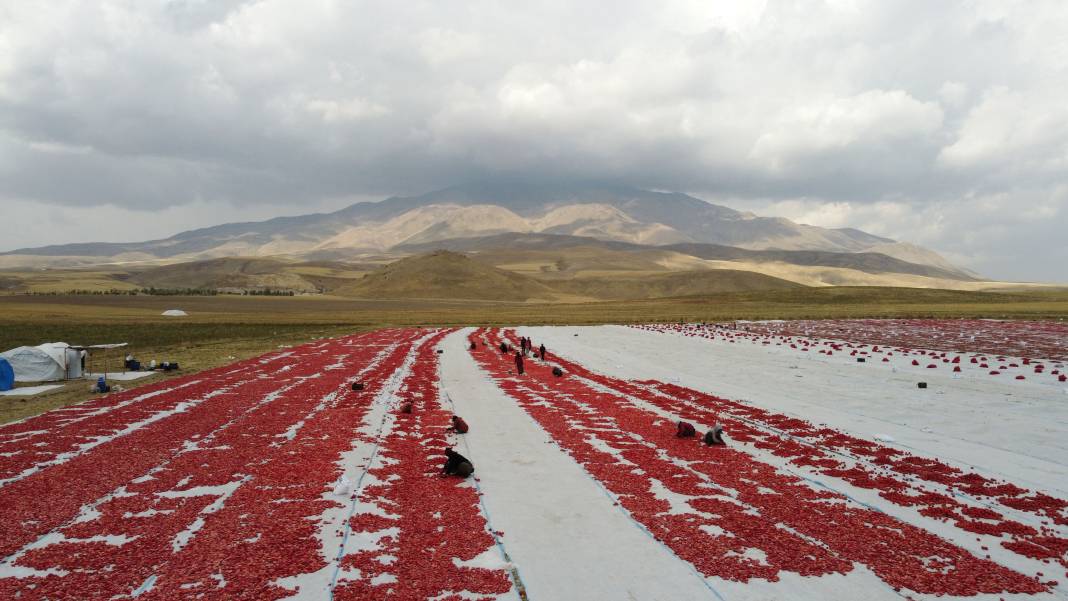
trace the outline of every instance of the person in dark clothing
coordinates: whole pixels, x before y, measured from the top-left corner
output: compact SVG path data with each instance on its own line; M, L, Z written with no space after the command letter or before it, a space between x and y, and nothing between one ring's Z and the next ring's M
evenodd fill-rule
M546 354L546 349L544 345L545 344L541 344L539 348L539 356L543 361L547 359Z
M515 362L517 373L520 375L524 375L524 362L522 354L518 350L515 355Z
M475 471L472 464L468 459L457 453L451 448L446 448L445 453L447 460L443 468L442 473L446 475L453 475L465 478Z
M507 343L502 341L499 347L502 353L507 353L509 352L509 348Z
M404 402L400 407L400 412L404 414L411 414L413 411L413 406L412 402Z
M696 433L695 427L691 424L680 420L677 424L676 436L681 438L685 438L694 437Z
M725 445L725 441L723 439L723 427L717 424L711 430L706 433L703 439L704 443L709 446L718 445Z
M451 419L452 421L452 427L454 431L458 433L463 434L468 432L469 428L468 424L459 416L453 415Z
M471 341L470 346L470 350L474 351L475 350L477 349L477 344L475 341Z

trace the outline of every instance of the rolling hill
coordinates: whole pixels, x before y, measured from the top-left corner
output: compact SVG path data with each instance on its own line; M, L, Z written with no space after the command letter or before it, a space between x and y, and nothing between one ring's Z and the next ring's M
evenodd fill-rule
M466 299L489 301L573 301L626 300L705 295L727 292L742 292L802 288L799 284L761 274L730 270L715 270L620 277L588 277L563 280L543 280L496 268L458 253L442 250L403 259L368 274L359 281L334 291L339 295L363 298L406 298Z
M336 290L335 294L349 297L387 299L464 299L490 301L558 301L567 296L532 278L498 269L470 259L462 254L446 251L439 251L399 260L366 275L361 279Z
M889 273L902 274L967 281L977 280L972 274L958 268L946 268L906 261L878 252L866 252L848 253L812 250L754 250L711 244L685 243L658 247L703 259L725 261L748 261L758 263L767 263L774 262L806 266L833 267L851 269L873 274Z
M172 264L153 268L133 274L130 281L146 288L258 289L273 288L300 291L315 291L315 286L297 275L286 271L287 263L270 259L237 257Z
M146 288L190 288L226 290L288 290L296 292L327 292L349 283L380 266L376 264L358 264L320 261L316 262L299 262L265 258L245 257L235 257L178 263L134 270L125 281Z
M634 300L713 295L722 293L770 291L798 289L805 287L793 282L753 272L723 269L719 270L696 271L625 277L591 277L557 281L550 283L555 289L577 295L604 300Z
M430 243L402 245L394 248L394 252L417 253L439 248L495 257L494 264L507 262L500 257L512 257L512 262L518 261L520 257L541 258L574 254L581 249L581 254L599 253L603 260L635 264L643 260L647 265L664 261L672 255L683 255L706 260L760 263L782 263L792 265L830 267L856 270L871 274L904 274L953 280L970 281L977 279L965 270L938 267L901 260L881 253L789 250L754 250L715 244L687 243L652 246L568 235L507 233L488 236L453 239ZM661 269L669 269L661 264Z

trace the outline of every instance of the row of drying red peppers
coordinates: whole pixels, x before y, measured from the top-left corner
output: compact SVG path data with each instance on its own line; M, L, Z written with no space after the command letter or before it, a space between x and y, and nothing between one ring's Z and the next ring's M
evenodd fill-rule
M457 445L456 435L451 433L451 413L442 403L437 356L432 349L448 332L435 334L424 346L423 357L414 362L391 406L392 424L381 440L375 465L369 472L374 482L359 492L358 499L368 510L355 514L349 523L354 533L377 540L377 546L344 555L341 566L345 572L359 575L336 586L333 598L340 600L375 600L421 601L427 599L470 599L474 595L497 595L509 592L513 586L508 571L463 565L488 551L495 552L494 541L480 508L477 490L466 480L441 475L444 448ZM411 403L411 412L401 411L401 405Z
M4 532L5 557L21 549L15 565L49 572L45 575L0 579L0 598L103 598L130 593L152 577L155 583L139 598L281 598L293 592L273 583L280 578L315 571L327 566L318 537L318 518L331 503L322 497L339 475L338 456L352 445L352 429L358 424L377 388L401 365L418 331L386 331L297 347L275 362L256 362L224 387L201 374L194 377L200 382L182 387L188 399L203 399L199 403L0 489L0 513L19 528ZM113 430L137 417L116 410L80 422L82 426ZM376 361L368 379L372 386L358 394L348 388L352 367L364 365ZM26 549L48 532L55 538ZM344 364L348 368L328 369L329 364ZM89 504L94 511L77 516ZM98 420L117 422L99 426Z
M851 502L836 493L815 488L735 448L705 447L690 440L675 438L673 423L634 402L633 397L656 406L665 397L625 382L595 375L568 361L553 357L569 375L554 379L547 364L529 361L528 376L518 377L510 373L510 360L495 349L499 332L477 332L473 339L488 337L489 346L478 346L474 353L477 359L562 447L619 499L619 503L654 535L705 575L741 581L757 578L775 580L784 571L808 575L849 572L854 562L866 565L890 586L919 592L970 595L985 592L1038 592L1048 590L1049 584L981 558L918 527ZM665 497L664 490L682 496L686 503L673 505Z

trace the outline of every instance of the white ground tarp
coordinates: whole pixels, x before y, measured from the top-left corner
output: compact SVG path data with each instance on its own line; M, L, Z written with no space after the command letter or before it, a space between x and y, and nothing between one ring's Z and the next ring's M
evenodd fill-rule
M0 354L5 359L12 365L16 382L30 382L62 380L68 378L76 378L81 376L81 352L77 350L68 348L67 343L48 343L37 346L25 346L16 348Z
M7 396L33 396L56 389L63 388L63 384L53 384L49 385L27 386L4 391L0 391L0 397Z
M130 371L125 372L119 371L111 371L106 373L107 380L126 381L132 381L157 375L158 372L152 371L142 371L136 372ZM102 372L98 373L88 373L84 374L85 379L95 380L100 377L106 375Z
M175 317L185 316L189 315L184 311L179 309L171 309L163 312L161 315Z

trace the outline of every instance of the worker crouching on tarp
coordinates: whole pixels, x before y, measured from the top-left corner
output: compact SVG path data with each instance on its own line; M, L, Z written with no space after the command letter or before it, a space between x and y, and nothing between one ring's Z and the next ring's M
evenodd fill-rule
M465 478L471 475L474 470L473 465L468 459L456 452L451 448L446 448L445 453L447 460L442 471L443 474L448 475L459 476Z
M725 445L725 442L723 438L723 427L717 424L710 430L706 433L703 439L704 443L709 446L716 445Z
M682 438L688 438L693 437L697 434L694 426L688 422L680 421L677 426L676 436Z
M469 429L468 424L460 417L454 414L451 419L452 421L452 429L456 432L462 434L467 433Z

